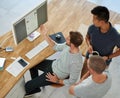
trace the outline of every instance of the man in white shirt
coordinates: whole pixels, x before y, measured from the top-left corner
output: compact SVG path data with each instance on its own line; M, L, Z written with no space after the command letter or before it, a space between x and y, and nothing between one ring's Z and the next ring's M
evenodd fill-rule
M70 85L75 83L76 82L78 78L80 73L81 73L82 67L83 65L82 56L80 52L79 47L82 44L83 40L83 36L78 32L72 32L74 31L69 32L69 36L66 39L66 44L59 45L54 42L47 34L47 32L46 28L42 25L41 27L40 25L40 30L43 35L45 39L49 44L49 45L53 47L54 50L58 51L62 51L60 57L58 59L54 60L45 60L34 67L30 69L30 73L31 73L32 80L28 81L25 85L26 94L26 98L28 94L29 95L39 92L40 92L40 87L41 87L54 84ZM42 70L44 73L40 75L38 75L38 70Z
M76 83L75 85L70 86L69 90L70 94L71 94L77 97L78 98L101 98L107 93L111 86L111 78L108 72L106 71L105 73L105 70L106 66L107 66L105 61L104 61L102 57L95 55L93 56L91 56L88 61L87 64L88 70L89 70L82 78L79 82L80 83ZM90 77L87 77L88 76Z

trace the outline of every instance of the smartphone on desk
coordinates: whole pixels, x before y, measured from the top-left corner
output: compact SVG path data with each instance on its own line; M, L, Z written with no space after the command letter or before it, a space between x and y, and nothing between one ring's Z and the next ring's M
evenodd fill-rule
M22 59L18 60L18 61L24 68L27 64L27 62Z

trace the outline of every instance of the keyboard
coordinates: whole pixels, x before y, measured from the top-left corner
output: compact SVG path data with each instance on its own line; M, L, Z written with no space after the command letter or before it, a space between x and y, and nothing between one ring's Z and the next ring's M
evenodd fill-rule
M35 47L27 53L25 55L30 59L37 55L39 53L43 50L48 46L49 46L49 45L45 39L44 41L43 41L40 43Z

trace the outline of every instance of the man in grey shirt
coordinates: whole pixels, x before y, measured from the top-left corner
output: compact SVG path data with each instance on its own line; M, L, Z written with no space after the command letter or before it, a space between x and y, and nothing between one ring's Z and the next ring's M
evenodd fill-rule
M44 36L46 41L48 42L50 46L52 46L54 50L58 51L62 51L61 54L61 55L58 59L54 60L45 60L34 67L30 69L30 73L31 73L32 80L28 81L25 85L26 95L24 96L28 97L27 96L41 91L40 88L40 87L49 85L54 84L70 85L76 82L78 78L80 73L81 73L82 67L83 65L82 56L80 52L79 47L82 44L83 40L83 36L78 32L72 32L74 31L69 32L69 36L66 39L66 44L63 44L59 45L54 42L47 34L47 32L46 28L42 25L41 27L40 25L40 30L43 35ZM38 75L38 70L42 70L44 73L40 75Z
M96 55L92 56L91 56L88 61L87 63L89 64L87 65L89 70L83 77L78 84L77 82L76 84L71 86L69 90L69 92L73 95L74 95L78 98L101 98L107 93L111 86L111 78L108 72L106 70L106 72L104 71L106 67L106 64L102 57ZM89 76L88 78L86 77ZM90 77L89 75L90 73Z

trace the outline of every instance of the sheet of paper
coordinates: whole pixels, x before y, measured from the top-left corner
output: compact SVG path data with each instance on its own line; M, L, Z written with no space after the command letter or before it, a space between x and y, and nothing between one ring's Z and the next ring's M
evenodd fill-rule
M18 57L14 62L9 65L6 69L9 73L16 77L17 76L20 74L20 71L21 73L28 64L29 66L29 63L27 61L20 57ZM22 66L25 64L22 65L21 63L19 63L20 60L25 61L26 65L26 66Z
M0 67L3 67L4 65L4 61L5 63L6 58L1 58L0 56Z

